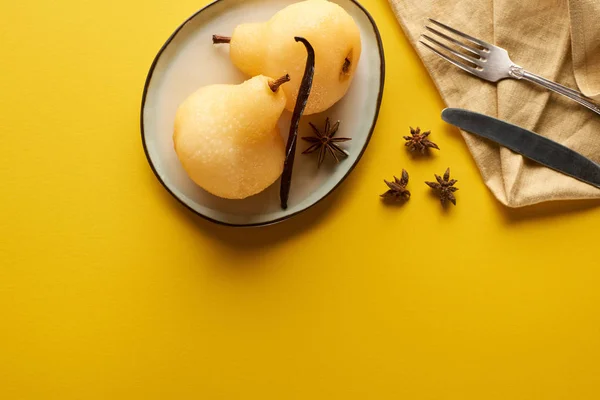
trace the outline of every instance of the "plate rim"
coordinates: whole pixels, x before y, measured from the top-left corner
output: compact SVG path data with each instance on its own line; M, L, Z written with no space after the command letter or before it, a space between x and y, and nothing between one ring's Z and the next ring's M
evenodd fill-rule
M157 64L163 53L182 29L199 14L216 4L225 0L215 0L195 12L178 26L161 47L153 60L146 78L143 90L140 117L140 126L142 143L146 159L156 178L167 192L188 210L204 219L217 224L225 226L243 228L269 226L285 221L313 207L328 197L343 183L356 167L364 154L369 144L376 126L383 98L385 79L385 57L382 39L380 32L371 14L356 0L348 0L357 6L366 16L372 26L377 41L380 60L380 82L374 117L368 134L365 143L355 161L344 175L336 184L332 189L315 202L295 212L270 221L242 224L226 222L212 218L199 212L186 203L173 192L160 176L150 156L146 142L146 138L144 126L144 113L149 87Z

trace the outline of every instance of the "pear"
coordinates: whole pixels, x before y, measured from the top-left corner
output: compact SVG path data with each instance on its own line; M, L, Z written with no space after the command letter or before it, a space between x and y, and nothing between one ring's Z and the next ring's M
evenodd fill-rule
M285 157L285 145L276 125L286 105L286 94L278 87L289 80L288 75L276 80L263 76L257 76L239 85L229 85L221 84L202 87L187 98L179 107L176 114L173 138L176 153L185 171L195 183L214 195L229 199L242 199L261 192L277 180L282 173Z
M230 57L234 65L248 76L263 74L269 76L279 76L289 73L292 77L291 82L283 87L287 100L286 109L292 111L296 102L307 57L304 47L293 39L296 35L306 38L314 48L316 61L312 90L304 114L312 114L321 112L331 107L345 95L352 81L361 53L361 42L359 28L351 16L340 5L324 0L308 0L290 5L277 13L268 22L241 24L235 28L231 37L213 36L213 43L230 43Z

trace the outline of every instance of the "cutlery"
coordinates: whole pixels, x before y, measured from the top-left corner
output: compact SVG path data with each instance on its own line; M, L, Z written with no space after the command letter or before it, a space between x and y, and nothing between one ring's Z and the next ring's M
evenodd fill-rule
M433 35L422 34L419 42L453 65L482 79L492 82L496 82L509 78L529 81L573 100L600 115L600 107L580 92L551 81L528 71L512 62L507 51L502 48L478 39L430 18L428 20L436 27L426 26L427 31ZM453 34L465 40L460 41L448 35ZM463 51L459 51L449 45L454 45Z
M448 108L442 111L442 119L446 122L456 126L466 131L488 139L547 167L594 186L600 189L600 165L580 154L556 142L520 127L489 116L462 109Z

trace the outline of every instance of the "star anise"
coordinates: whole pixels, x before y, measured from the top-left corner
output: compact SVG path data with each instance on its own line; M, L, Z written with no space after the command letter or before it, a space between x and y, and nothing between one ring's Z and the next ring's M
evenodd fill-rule
M394 176L394 181L392 182L384 181L389 188L387 192L381 195L382 198L387 199L398 201L404 201L409 199L411 195L410 191L406 189L409 180L409 176L406 170L403 169L401 180Z
M456 182L458 181L454 179L450 180L450 168L448 168L444 174L443 178L438 175L435 175L437 182L424 182L433 189L436 190L440 198L440 200L443 206L447 206L446 205L449 200L452 204L456 205L456 199L454 193L459 189L453 186Z
M319 131L312 123L309 123L316 136L302 137L303 140L312 144L302 154L309 154L319 150L318 163L319 168L324 161L326 153L328 153L335 159L336 163L340 163L340 157L347 157L348 153L339 147L338 143L349 141L352 139L351 138L339 137L334 137L338 130L341 121L337 121L333 126L330 126L330 121L327 117L325 124L325 128L323 132Z
M432 148L440 150L437 144L426 138L432 133L429 131L421 133L419 126L415 130L410 126L411 136L404 136L404 138L407 142L405 144L411 152L416 150L421 152L422 154L426 153L427 149Z

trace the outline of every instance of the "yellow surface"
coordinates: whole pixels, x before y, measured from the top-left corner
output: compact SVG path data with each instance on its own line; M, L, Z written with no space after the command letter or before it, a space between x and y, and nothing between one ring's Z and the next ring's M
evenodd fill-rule
M595 202L554 204L513 211L499 206L485 187L457 131L444 125L439 116L443 104L384 0L364 0L382 31L387 60L387 80L380 120L368 151L352 175L331 198L292 221L263 229L239 230L217 226L195 217L173 200L155 179L142 153L138 124L140 99L146 72L158 48L177 25L205 2L188 0L114 1L98 2L66 0L60 1L4 1L0 7L0 137L0 399L462 399L600 399L600 260L598 253L600 210ZM444 213L423 183L450 166L459 183L458 206ZM399 136L407 133L409 124L431 130L442 151L429 159L410 159ZM377 197L385 189L382 180L399 173L404 166L410 173L413 198L405 207L385 207Z

